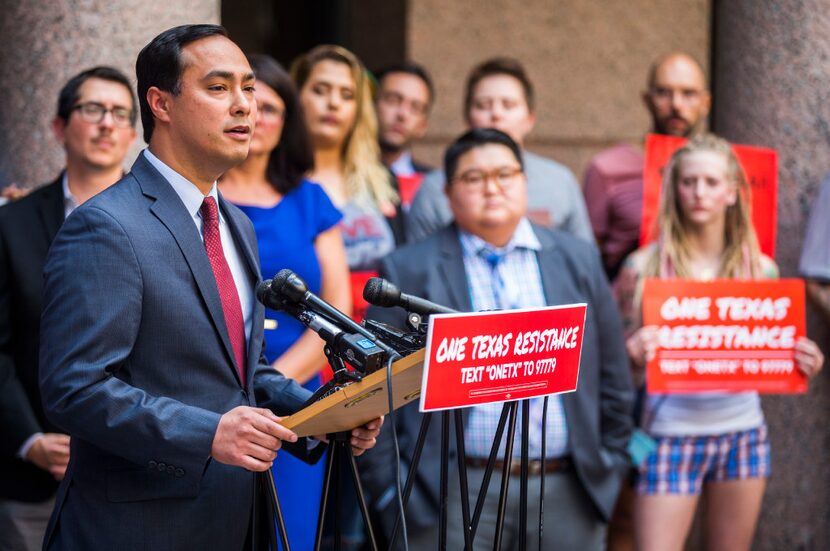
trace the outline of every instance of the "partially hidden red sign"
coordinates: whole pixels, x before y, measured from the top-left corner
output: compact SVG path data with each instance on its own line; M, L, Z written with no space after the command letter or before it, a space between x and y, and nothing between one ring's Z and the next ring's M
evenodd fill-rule
M586 308L585 303L549 308L438 315L431 316L429 324L420 403L421 411L433 411L528 398L576 390L581 352Z
M733 149L749 181L752 195L751 200L752 219L761 251L770 257L774 257L777 225L777 206L778 160L777 153L774 149L734 144ZM659 209L663 172L673 153L687 142L685 138L653 134L646 136L645 152L644 180L640 243L644 245L654 239L655 224Z
M648 392L657 394L688 393L708 391L758 391L764 393L801 393L807 390L806 377L796 368L794 357L795 340L805 334L805 305L803 280L796 279L751 281L719 280L704 282L672 279L668 280L646 279L643 292L643 324L657 326L658 348L654 358L648 363L646 376Z

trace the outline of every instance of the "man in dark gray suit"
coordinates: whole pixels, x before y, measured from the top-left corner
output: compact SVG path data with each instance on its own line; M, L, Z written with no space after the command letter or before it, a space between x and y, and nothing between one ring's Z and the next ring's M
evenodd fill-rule
M76 210L57 235L46 264L42 326L41 388L46 415L71 435L71 456L43 547L50 549L204 549L236 551L260 544L259 480L253 473L268 470L281 445L310 460L321 451L279 424L279 416L297 411L311 394L270 367L262 358L264 311L253 295L260 273L254 232L246 216L219 196L215 182L220 174L246 158L256 114L254 76L245 57L220 26L194 25L172 28L153 39L139 54L136 66L144 138L150 144L123 179ZM380 419L354 430L352 442L356 455L373 446ZM273 522L260 523L263 530L273 529Z
M577 392L550 397L545 450L540 445L542 399L532 399L530 406L530 494L527 526L518 526L519 462L514 460L506 517L503 549L517 549L519 532L525 529L529 550L538 547L538 515L542 453L546 460L544 550L603 549L607 522L629 462L626 447L630 432L633 395L619 317L594 246L560 231L545 228L528 222L526 181L520 148L509 136L493 128L468 131L449 147L445 156L446 192L455 222L419 243L402 248L383 260L381 274L404 291L461 311L536 307L584 302L588 304ZM437 517L440 443L437 423L432 424L417 474L413 507L407 511L411 548L428 549L435 547ZM465 442L471 498L475 501L502 404L498 404L465 409ZM386 428L377 447L362 458L364 476L384 529L395 520L394 499L387 498L394 483ZM474 549L492 549L501 465L497 465L476 537ZM397 421L405 472L421 418L414 403L399 413ZM450 481L448 547L459 550L464 546L458 481ZM402 311L371 309L369 316L400 324Z

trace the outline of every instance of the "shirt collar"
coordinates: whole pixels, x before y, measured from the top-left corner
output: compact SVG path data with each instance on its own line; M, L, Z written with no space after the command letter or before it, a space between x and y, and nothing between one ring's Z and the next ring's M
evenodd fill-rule
M69 187L68 176L68 172L64 170L62 177L62 186L64 201L64 209L67 216L79 206L78 202L76 198L72 193Z
M389 168L396 176L410 176L416 173L412 159L411 151L406 150L393 162Z
M478 236L465 231L459 228L459 232L462 248L466 254L478 255L483 250L493 251L504 254L508 254L517 249L523 249L536 251L541 250L541 243L533 230L532 226L527 218L523 217L519 222L512 237L505 247L498 248L487 242Z
M146 148L143 152L145 157L161 174L168 182L183 202L188 212L195 218L199 216L199 211L203 202L205 197L196 185L174 170L167 165ZM212 197L219 205L218 192L216 183L215 181L208 195ZM219 211L220 224L224 219L220 208Z

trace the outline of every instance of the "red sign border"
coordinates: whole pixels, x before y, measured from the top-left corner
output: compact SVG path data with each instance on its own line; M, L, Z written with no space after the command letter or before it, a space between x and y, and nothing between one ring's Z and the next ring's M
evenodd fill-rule
M461 406L427 409L423 408L425 403L433 337L434 319L471 317L488 316L498 317L499 315L556 310L578 307L583 307L582 332L583 338L580 339L579 358L576 377L575 389L555 392L539 396L548 396L571 393L577 391L579 378L581 371L582 354L584 339L584 329L586 324L588 304L583 302L569 304L531 308L526 308L506 310L494 310L475 312L462 312L447 314L435 314L430 316L427 333L421 385L421 392L419 398L419 413L426 413L455 410L493 403L503 403L513 400L501 400Z
M753 392L764 395L776 395L783 396L804 394L808 391L809 383L806 377L802 377L798 384L794 383L789 388L782 388L783 381L773 381L765 385L759 384L755 387L747 388L732 388L716 387L720 382L714 382L694 388L660 388L655 390L649 387L647 377L646 382L647 393L657 396L668 396L682 394L702 394L716 392L732 393ZM732 282L741 284L754 283L782 283L799 286L802 297L800 310L801 316L799 326L802 331L796 336L807 336L806 312L807 306L806 296L804 296L804 282L801 278L787 277L788 278L744 280L717 279L709 281L686 281L686 283L723 283ZM668 280L657 278L647 278L663 285L667 285L678 280ZM652 360L648 362L645 368L647 374L652 364L659 360L659 352ZM645 284L642 295L645 302ZM681 382L675 382L674 385L680 386Z

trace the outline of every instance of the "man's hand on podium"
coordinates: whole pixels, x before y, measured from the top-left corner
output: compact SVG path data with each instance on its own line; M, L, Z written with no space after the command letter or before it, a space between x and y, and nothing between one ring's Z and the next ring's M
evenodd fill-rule
M283 441L296 442L298 435L279 424L280 418L268 409L239 406L221 416L214 438L210 455L221 463L238 466L254 472L262 472L270 468Z
M370 421L359 427L352 429L350 442L354 456L361 456L365 451L374 447L385 418L381 416ZM328 440L325 435L317 435L312 438L328 443Z

